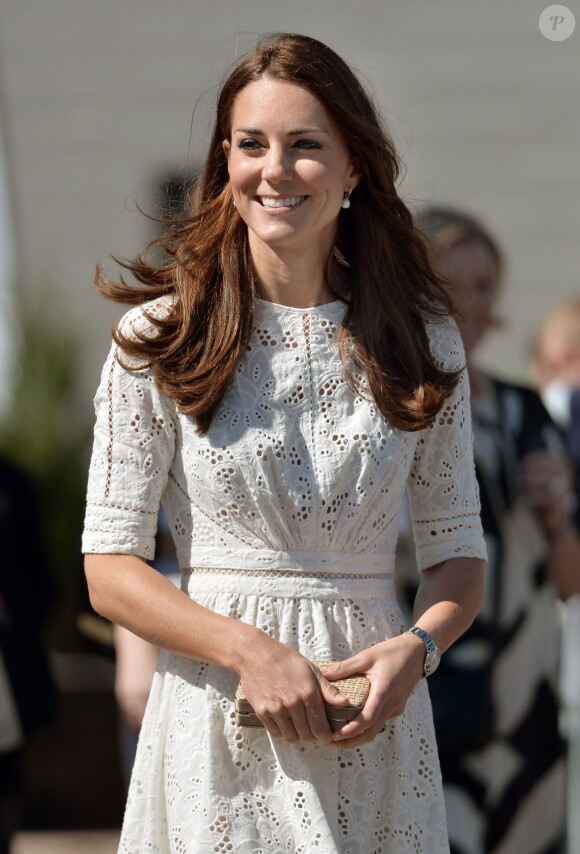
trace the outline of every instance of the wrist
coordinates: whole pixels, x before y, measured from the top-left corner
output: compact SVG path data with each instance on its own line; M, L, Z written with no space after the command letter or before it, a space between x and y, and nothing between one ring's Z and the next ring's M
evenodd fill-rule
M426 655L426 649L421 639L411 633L407 630L402 633L400 637L405 641L409 650L409 665L415 672L417 683L424 675L424 670Z
M432 636L427 631L416 626L407 629L407 633L418 639L423 647L423 671L422 675L428 676L435 672L441 660L441 652Z
M263 654L261 648L263 644L273 643L277 643L264 632L254 626L240 622L237 625L237 630L232 636L230 663L226 665L237 673L241 678L243 674L252 664L255 666L256 662Z
M215 656L216 663L235 672L240 676L251 659L255 657L255 648L258 641L261 637L265 637L264 633L256 627L238 620L226 618L231 625L227 627L228 631L223 631L219 660Z

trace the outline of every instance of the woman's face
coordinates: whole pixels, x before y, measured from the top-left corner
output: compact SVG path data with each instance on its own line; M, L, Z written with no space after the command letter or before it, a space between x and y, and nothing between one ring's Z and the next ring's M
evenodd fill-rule
M487 245L482 241L475 238L460 243L439 253L435 262L436 270L449 282L448 289L458 314L457 321L467 355L475 348L489 328L494 325L495 319L494 311L499 289L499 271L496 259Z
M354 188L359 180L349 151L335 124L316 97L303 88L294 84L264 77L243 88L234 101L230 139L224 142L233 197L238 211L248 227L250 246L253 255L271 248L276 250L311 251L313 247L326 254L332 245L345 191Z

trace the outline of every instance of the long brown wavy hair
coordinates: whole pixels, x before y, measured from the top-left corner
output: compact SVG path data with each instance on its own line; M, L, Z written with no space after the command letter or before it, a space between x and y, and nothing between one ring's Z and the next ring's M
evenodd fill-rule
M250 337L256 291L246 225L233 205L223 141L231 138L231 119L235 97L249 84L265 76L304 87L320 101L341 132L362 177L352 197L350 210L339 213L335 244L326 262L327 285L338 295L336 282L346 284L348 295L346 315L338 337L346 379L360 393L353 365L364 372L374 401L385 418L395 427L413 432L429 425L457 383L459 373L442 370L431 354L424 321L450 313L450 301L429 263L426 247L395 187L402 167L392 141L369 94L347 64L330 48L309 36L281 33L262 38L256 49L242 58L220 88L214 129L205 166L196 185L186 216L171 221L166 232L148 245L139 257L121 265L132 273L137 283L113 282L98 271L95 284L100 294L119 302L137 305L170 294L167 313L146 312L152 328L147 332L114 331L114 338L124 353L151 367L160 390L175 399L181 411L195 418L199 433L205 433ZM162 249L168 261L159 264L151 260L151 249ZM339 253L350 262L348 268L336 261Z

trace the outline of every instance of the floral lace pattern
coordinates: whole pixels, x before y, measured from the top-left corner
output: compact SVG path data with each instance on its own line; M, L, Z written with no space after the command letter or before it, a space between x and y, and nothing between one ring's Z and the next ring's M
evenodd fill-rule
M403 626L391 579L401 500L408 487L420 568L454 556L484 557L472 457L467 382L464 376L431 428L413 434L391 428L370 401L354 393L345 381L336 335L346 307L339 301L311 309L292 309L258 300L252 337L205 437L197 436L194 423L157 390L150 370L125 371L111 350L95 400L97 415L83 547L85 552L116 552L152 557L158 505L163 500L183 570L182 588L197 601L222 614L250 622L315 659L342 658L400 632ZM127 854L205 854L225 851L342 854L446 853L447 849L441 787L426 685L417 688L406 709L371 745L342 752L316 745L293 746L270 739L267 733L236 728L232 714L236 674L163 652L143 725L120 849ZM464 360L459 335L450 320L428 326L433 354L448 369L460 368ZM140 309L128 313L124 324L144 324Z

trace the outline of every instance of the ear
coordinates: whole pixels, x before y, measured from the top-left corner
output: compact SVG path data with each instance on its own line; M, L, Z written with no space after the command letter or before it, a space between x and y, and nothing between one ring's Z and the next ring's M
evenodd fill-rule
M225 154L226 160L229 164L229 158L231 150L231 145L229 140L225 139L222 142L222 147Z
M358 157L354 156L351 161L349 166L350 170L347 176L347 181L351 191L358 185L361 180L362 176L360 171Z

